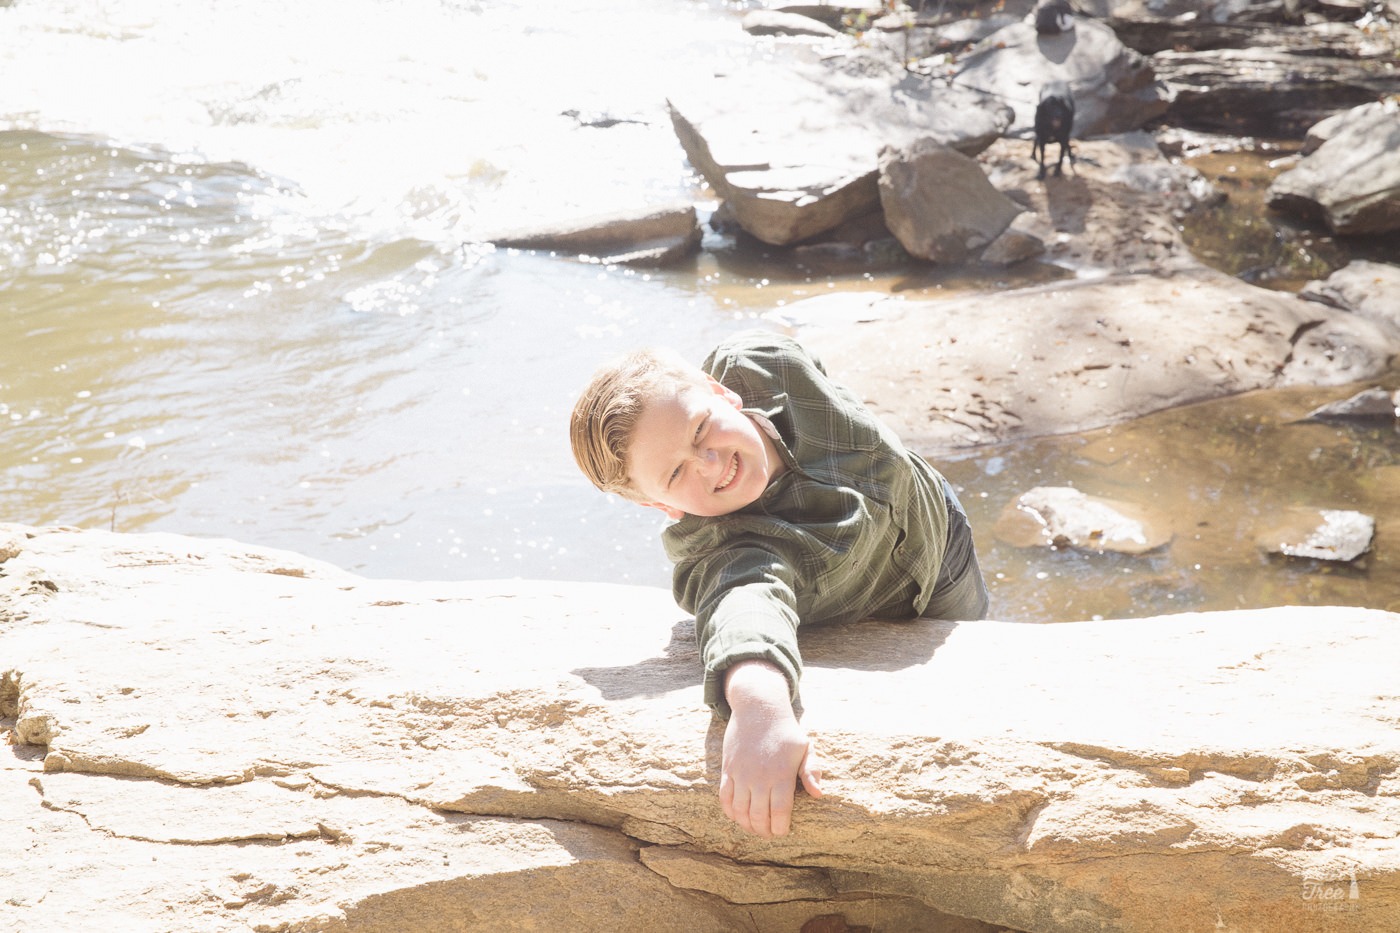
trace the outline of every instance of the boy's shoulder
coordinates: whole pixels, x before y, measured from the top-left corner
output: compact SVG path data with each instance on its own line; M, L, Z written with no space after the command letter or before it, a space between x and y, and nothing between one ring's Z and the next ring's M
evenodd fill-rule
M745 388L756 389L786 386L794 377L809 379L815 374L823 377L827 374L820 361L800 343L792 337L772 331L746 330L728 336L714 348L700 367L723 384L743 394Z

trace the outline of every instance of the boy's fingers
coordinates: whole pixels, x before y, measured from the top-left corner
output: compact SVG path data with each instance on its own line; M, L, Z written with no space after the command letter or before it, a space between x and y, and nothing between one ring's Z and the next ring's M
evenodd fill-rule
M799 776L802 784L810 796L819 797L823 795L822 783L823 771L820 758L809 743L808 751L799 770Z
M724 810L726 815L743 829L749 832L752 824L751 809L753 805L753 796L747 793L736 790L731 792L730 799Z
M793 800L793 790L790 785L785 790L782 786L778 786L773 789L770 803L771 807L771 836L782 836L787 835L790 829Z
M722 772L720 781L718 795L724 813L729 819L734 819L734 811L733 806L735 790L732 778L728 772Z
M755 794L749 812L750 822L747 829L751 832L762 837L767 838L773 835L770 823L772 815L771 800L767 794Z

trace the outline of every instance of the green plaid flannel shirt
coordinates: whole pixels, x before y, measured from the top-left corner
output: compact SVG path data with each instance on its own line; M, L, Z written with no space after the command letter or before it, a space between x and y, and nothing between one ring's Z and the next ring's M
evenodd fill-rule
M865 618L913 618L927 606L946 550L948 518L941 476L903 443L845 387L828 378L822 364L793 340L777 333L747 332L726 339L701 367L741 396L745 412L776 429L775 443L788 468L749 507L718 517L686 516L664 529L663 542L674 567L673 590L679 606L694 615L704 671L704 701L723 717L730 715L722 690L722 672L740 660L765 659L784 671L796 703L802 667L796 636L798 625L856 621Z

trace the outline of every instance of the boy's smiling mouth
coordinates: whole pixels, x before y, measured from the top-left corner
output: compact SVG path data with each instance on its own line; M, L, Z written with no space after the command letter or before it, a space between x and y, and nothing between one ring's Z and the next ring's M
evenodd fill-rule
M721 481L714 489L715 492L721 492L731 484L739 468L739 460L738 455L736 452L732 457L729 469Z

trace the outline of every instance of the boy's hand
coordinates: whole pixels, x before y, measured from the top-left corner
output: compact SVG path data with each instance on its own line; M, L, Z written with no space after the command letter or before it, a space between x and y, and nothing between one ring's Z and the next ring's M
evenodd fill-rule
M719 797L724 813L744 830L766 837L788 834L797 777L812 797L821 797L821 774L807 736L792 711L787 679L776 667L765 661L757 660L738 663L725 672L726 696L733 711L724 736Z

